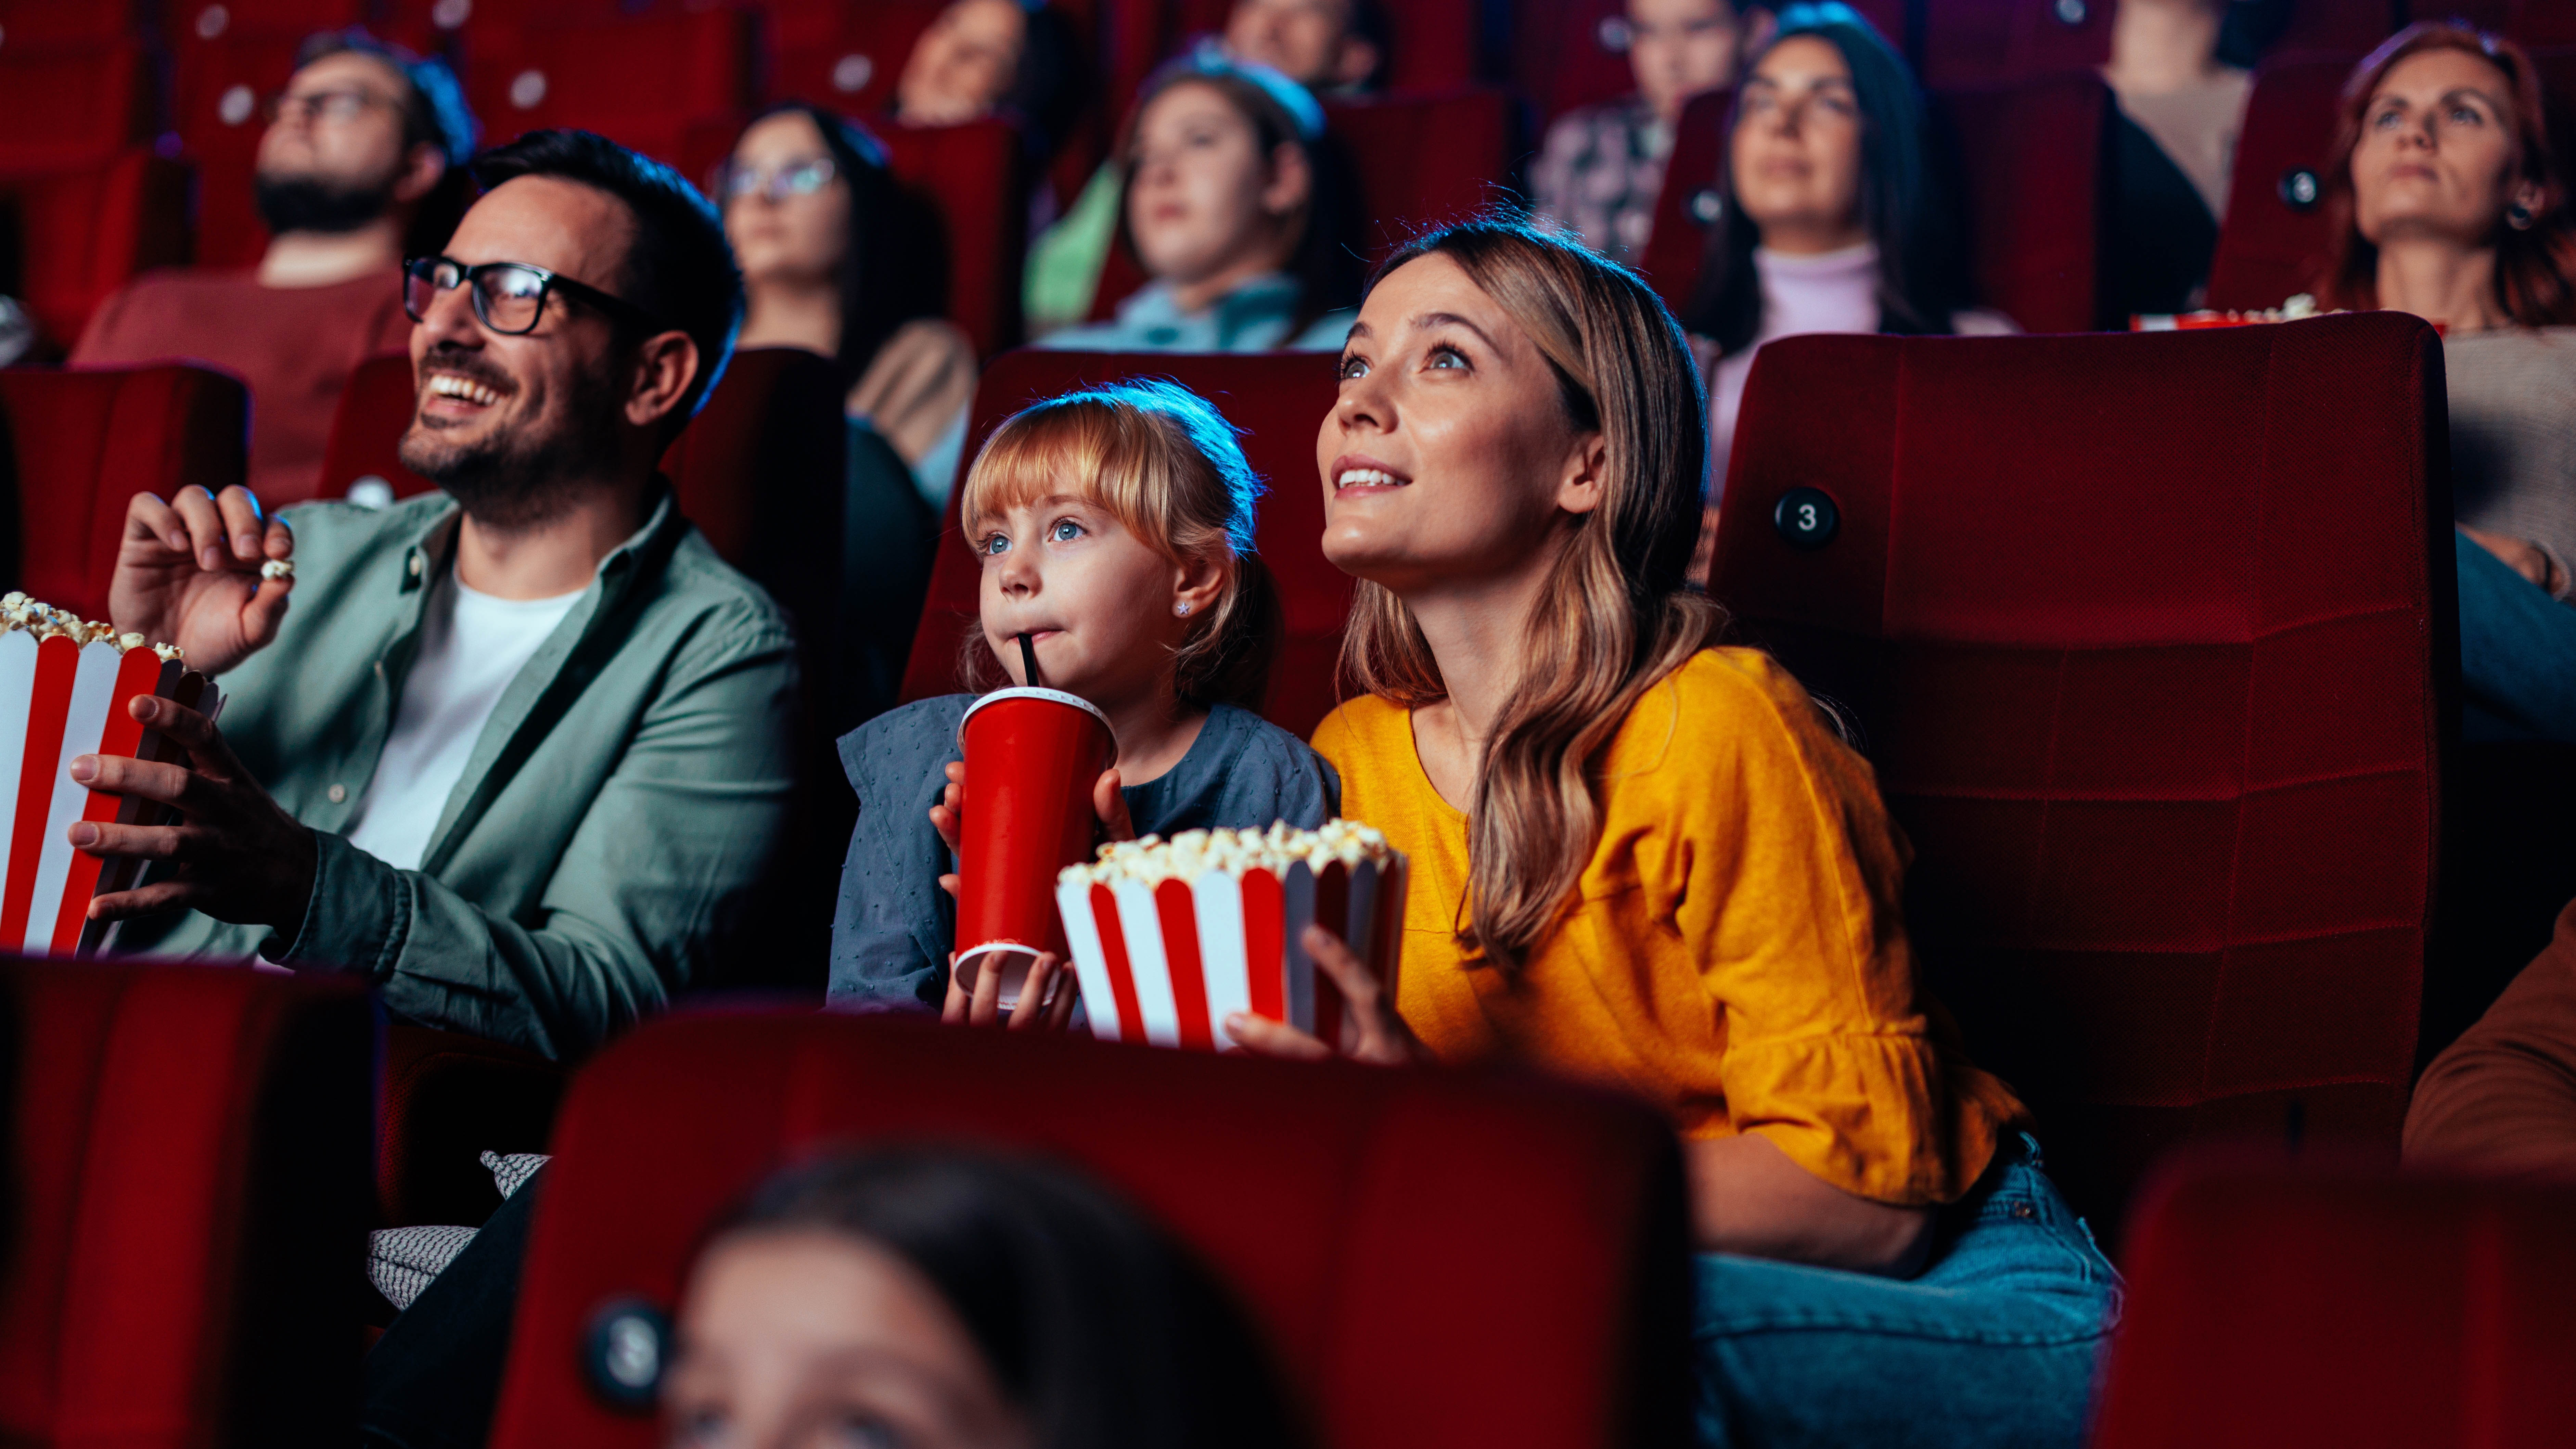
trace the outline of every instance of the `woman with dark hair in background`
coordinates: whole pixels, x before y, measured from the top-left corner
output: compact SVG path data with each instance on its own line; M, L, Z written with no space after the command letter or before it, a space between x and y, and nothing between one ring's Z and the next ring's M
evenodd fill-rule
M1325 139L1323 114L1311 95L1279 73L1202 51L1168 65L1149 81L1117 151L1124 164L1119 241L1154 280L1121 303L1115 321L1053 332L1036 345L1057 349L1233 352L1338 347L1358 291L1356 188Z
M2548 133L2541 82L2529 58L2512 42L2452 24L2423 23L2401 32L2360 64L2349 84L2322 193L2332 239L2316 299L2327 308L2409 311L2443 326L2463 671L2470 738L2542 736L2576 744L2576 433L2568 424L2576 382L2576 225Z
M819 106L792 100L765 110L743 131L716 181L729 237L745 275L747 311L738 347L799 347L835 359L849 381L848 411L900 454L933 509L943 502L953 478L978 369L971 340L941 316L948 296L946 260L937 246L937 228L888 171L882 145L857 124Z
M914 1148L825 1160L774 1177L710 1241L691 1272L677 1316L677 1354L663 1387L666 1442L675 1449L786 1449L811 1445L900 1445L918 1449L1286 1449L1302 1439L1261 1347L1220 1287L1182 1250L1126 1205L1072 1171L1030 1160Z
M1708 379L1711 421L1709 503L1692 579L1704 581L1737 413L1753 356L1762 343L1783 336L1817 332L1994 333L2016 330L2001 314L1972 310L1955 217L1931 170L1924 103L1907 66L1868 22L1841 3L1790 6L1739 89L1722 177L1723 221L1710 235L1700 289L1685 319Z

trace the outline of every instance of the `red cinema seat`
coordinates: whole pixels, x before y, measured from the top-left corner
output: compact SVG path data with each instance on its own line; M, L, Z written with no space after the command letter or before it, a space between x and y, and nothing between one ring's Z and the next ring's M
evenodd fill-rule
M0 292L19 296L50 343L67 351L100 301L146 270L187 261L189 168L139 147L128 149L103 163L65 171L0 178L0 254L14 253L20 262L15 279L0 275Z
M931 200L944 226L950 289L947 317L974 340L979 355L988 357L1019 342L1021 334L1022 267L1027 237L1028 186L1020 138L1015 128L998 120L934 128L884 127L879 132L887 147L890 168L907 187Z
M115 4L71 4L58 0L0 0L0 44L48 47L108 43L135 37L133 7Z
M2438 0L2410 0L2410 18L2417 21L2461 19L2481 29L2504 34L2527 47L2576 45L2576 11L2559 0Z
M0 175L49 172L104 163L129 146L150 142L157 99L146 53L138 43L116 42L51 46L0 43Z
M1961 178L1961 211L1969 242L1973 282L1979 302L2003 312L2030 333L2081 331L2095 327L2096 253L2104 133L2113 103L2109 90L2095 76L2072 73L2003 86L1935 94L1930 101L1935 122L1954 140Z
M601 21L529 19L520 24L476 22L465 79L468 97L490 144L497 145L531 130L560 127L592 130L663 162L678 164L691 124L729 116L738 120L754 99L759 14L736 8L680 9Z
M1094 1173L1193 1248L1246 1307L1326 1442L1346 1449L1680 1444L1686 1438L1683 1201L1670 1131L1641 1108L1540 1083L1329 1064L1311 1066L941 1027L924 1021L812 1014L685 1017L649 1024L605 1051L576 1079L555 1130L555 1159L532 1227L493 1449L654 1444L652 1420L610 1412L583 1384L581 1344L598 1308L634 1296L669 1307L706 1228L771 1170L812 1151L878 1140L960 1140L1050 1154Z
M363 361L352 373L337 406L314 497L375 496L378 483L395 499L431 490L435 485L400 464L398 445L416 411L417 395L409 354L389 353ZM304 499L275 499L270 505L281 506Z
M108 587L131 495L146 490L167 498L181 487L202 486L213 492L244 481L249 399L241 382L221 373L182 364L73 372L0 369L0 480L15 488L20 588L43 602L105 619Z
M1516 89L1532 101L1544 123L1578 107L1616 98L1635 90L1634 72L1627 52L1629 40L1625 0L1516 0L1513 22L1512 70ZM1859 0L1851 6L1901 52L1908 50L1905 0Z
M1339 146L1356 179L1364 246L1370 259L1385 256L1409 238L1437 224L1466 219L1512 201L1511 160L1517 145L1517 102L1501 91L1473 89L1447 93L1336 101L1326 106L1330 144ZM1148 280L1140 264L1124 244L1110 247L1094 297L1092 316L1104 320L1115 316L1117 305Z
M1915 56L1919 73L1926 87L1985 85L2055 75L2087 73L2108 60L2116 0L1932 0L1923 8L1923 24Z
M802 98L857 116L874 117L891 108L897 81L919 36L943 9L947 0L868 0L862 4L841 0L781 0L769 7L778 55L770 90L775 96Z
M2397 7L2385 0L2300 0L2291 6L2287 25L2264 49L2265 61L2311 58L2357 59L2377 46L2398 28Z
M2376 313L2219 332L2026 338L1797 337L1766 345L1754 364L1733 449L1710 592L1814 690L1851 708L1887 803L1916 848L1907 911L1932 986L1965 1027L1973 1053L2034 1107L2053 1173L2084 1212L2114 1215L2148 1159L2177 1141L2242 1131L2364 1141L2395 1149L2411 1076L2435 863L2438 725L2457 688L2443 379L2435 333L2415 318ZM1820 547L1798 548L1781 526L1822 495L1839 513L1839 531Z
M2111 95L2096 77L2063 75L1930 95L1928 102L1935 130L1948 138L1959 176L1959 207L1968 238L1972 280L1979 304L2002 311L2027 332L2082 331L2095 326L2097 222L2104 126L2108 123ZM1691 99L1679 124L1642 270L1677 314L1685 310L1699 283L1703 249L1720 215L1717 183L1733 92L1716 90Z
M385 1029L383 1071L378 1095L377 1220L385 1227L482 1224L502 1202L491 1173L479 1160L485 1151L508 1154L544 1152L569 1073L563 1065L516 1047L452 1032L389 1021Z
M2259 71L2248 105L2230 188L2228 210L2213 254L2207 296L2210 307L2255 311L2277 307L2289 296L2313 288L2322 269L2328 236L2320 204L2322 176L2328 162L2342 89L2354 68L2350 60L2310 60L2267 65Z
M174 100L178 135L198 171L196 262L207 267L255 266L266 248L269 236L256 208L254 182L258 149L267 126L266 103L284 91L294 72L302 32L254 32L231 26L208 38L187 37L176 49Z
M2566 1229L2576 1218L2576 1185L2406 1177L2354 1164L2291 1166L2218 1159L2169 1176L2144 1198L2128 1256L2129 1294L2093 1441L2095 1449L2182 1445L2229 1449L2533 1449L2566 1443L2576 1416L2576 1248Z
M1316 434L1339 388L1328 355L1301 353L1222 355L1019 351L990 364L977 391L964 456L969 464L1000 421L1027 404L1077 389L1138 377L1173 378L1203 397L1246 434L1240 441L1253 468L1270 486L1260 506L1256 544L1282 595L1286 637L1274 667L1262 713L1303 737L1338 703L1335 672L1352 581L1321 556L1322 498L1314 454ZM979 567L961 540L957 493L952 492L901 694L905 701L966 690L957 672L961 642L977 627Z
M348 1310L364 1259L374 1014L361 981L226 968L11 962L0 966L0 1031L7 1083L9 1212L0 1224L9 1272L0 1279L0 1438L15 1446L226 1449L347 1442L354 1437L360 1345Z

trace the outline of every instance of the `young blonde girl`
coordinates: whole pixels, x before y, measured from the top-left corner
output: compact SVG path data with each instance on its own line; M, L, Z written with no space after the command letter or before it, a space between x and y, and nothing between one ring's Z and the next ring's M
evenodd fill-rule
M1094 806L1112 836L1224 826L1317 825L1334 813L1338 780L1300 740L1256 715L1278 636L1278 600L1252 545L1259 485L1229 426L1209 405L1173 383L1137 381L1042 401L1007 420L984 446L962 487L962 530L980 565L979 631L968 641L970 676L991 684L1023 683L1018 635L1030 634L1043 684L1082 696L1106 714L1118 744L1116 761L1096 787ZM954 907L940 877L954 870L952 848L963 771L956 730L974 694L922 700L875 719L839 741L860 808L842 878L828 991L838 1007L947 1008L951 1017L991 1020L993 1003L952 997L947 961L954 944ZM1043 977L1034 971L1023 1002L1049 1000ZM1072 993L1055 991L1053 1020L1063 1021Z

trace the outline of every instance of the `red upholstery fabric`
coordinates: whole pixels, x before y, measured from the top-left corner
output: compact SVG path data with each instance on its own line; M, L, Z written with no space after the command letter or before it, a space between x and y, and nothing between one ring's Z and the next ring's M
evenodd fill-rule
M860 117L873 117L891 108L897 81L917 39L944 6L945 0L874 0L856 5L833 0L789 0L771 7L777 60L771 92L780 97L801 97Z
M1965 339L1814 335L1767 345L1754 365L1735 442L1710 591L1809 685L1855 712L1889 806L1917 848L1907 908L1934 989L1963 1023L1976 1059L2008 1080L2036 1110L2053 1172L2084 1211L2112 1214L2149 1156L2181 1139L2244 1129L2396 1143L2411 1073L2436 844L2437 723L2457 672L2442 379L2436 335L2417 319L2381 312L2260 328L2143 336ZM1794 486L1822 489L1841 509L1840 536L1813 553L1792 549L1772 524L1777 499Z
M1934 122L1955 140L1974 283L1980 304L2001 310L2027 331L2082 331L2094 326L2096 223L2103 133L2112 99L2098 78L2069 74L1936 94L1929 98ZM1693 204L1713 188L1724 153L1724 129L1733 94L1721 90L1692 99L1679 126L1643 268L1654 286L1678 314L1698 286L1703 247L1716 212Z
M1311 353L1230 355L1117 354L1023 351L999 357L986 371L975 400L964 456L969 463L1001 420L1031 402L1083 387L1140 376L1174 378L1210 402L1247 435L1240 439L1252 467L1270 484L1259 514L1257 545L1281 592L1287 634L1273 672L1263 714L1303 737L1337 703L1336 664L1352 583L1321 554L1322 498L1314 454L1316 432L1336 397L1337 385L1327 357ZM977 626L979 568L960 538L957 495L952 491L925 606L903 683L905 701L966 689L957 672L961 641Z
M145 51L132 42L100 44L0 45L0 174L52 171L104 162L126 147L148 141L153 129L155 96Z
M0 276L0 293L16 294L36 319L48 342L66 351L75 342L93 310L120 286L150 268L186 261L189 168L134 147L103 163L68 171L0 180L0 235L14 240L20 265L17 278ZM10 241L0 239L0 254L10 251Z
M2528 46L2576 45L2576 13L2557 0L2438 0L2412 0L2410 7L2412 20L2443 20L2461 17L2482 28L2503 33Z
M714 118L740 117L754 98L758 14L736 8L678 9L603 21L537 19L511 24L476 21L465 79L469 101L484 127L486 145L497 145L527 131L551 127L592 129L656 159L677 164L689 125Z
M1469 217L1510 200L1510 162L1516 146L1515 100L1500 91L1480 90L1333 102L1326 108L1331 135L1356 173L1368 256L1374 261L1430 225ZM1117 305L1147 281L1143 270L1124 245L1113 245L1104 263L1093 303L1094 318L1114 317Z
M2402 1177L2354 1165L2268 1167L2222 1160L2176 1175L2144 1200L2128 1260L2130 1291L2094 1442L2098 1449L2182 1445L2214 1449L2530 1449L2566 1443L2576 1411L2576 1316L2568 1307L2576 1292L2576 1187Z
M486 1151L508 1154L544 1151L569 1074L562 1065L520 1049L466 1035L399 1023L388 1023L379 1098L377 1181L379 1221L386 1226L481 1224L501 1203L499 1192L479 1157Z
M1624 0L1513 0L1510 65L1516 91L1532 100L1543 123L1571 109L1621 96L1635 90L1634 72L1625 48L1611 49L1611 40L1625 36L1620 25L1604 30L1604 22L1624 19ZM1858 0L1852 6L1901 52L1908 48L1905 0Z
M2328 233L2320 207L2297 208L2284 195L2284 184L2293 172L2305 171L2322 178L2329 156L2340 92L2353 67L2348 60L2310 60L2268 65L2260 70L2249 102L2230 188L2228 212L2213 254L2207 295L2210 306L2223 309L2263 309L2277 307L2289 296L2312 288L2322 268Z
M256 265L269 239L254 202L255 155L266 126L265 102L283 91L293 74L295 56L305 30L256 30L237 21L209 39L188 33L175 48L174 110L178 134L199 171L196 259L200 265L234 267Z
M1923 84L1934 87L1992 84L2044 76L2087 73L2108 59L2115 0L1935 0L1926 6L1917 59Z
M249 397L237 379L183 364L126 369L65 372L8 369L0 374L0 478L15 490L20 544L19 588L49 603L95 618L106 617L107 590L129 500L138 490L167 496L191 484L215 491L244 481Z
M112 42L129 38L133 32L131 7L113 4L66 4L59 0L0 0L0 35L9 44L40 46Z
M409 354L396 352L369 359L354 370L339 403L314 497L343 498L358 479L370 477L382 479L398 499L430 490L434 485L402 465L396 450L416 411L417 395ZM269 500L274 507L303 499Z
M998 120L953 127L882 129L892 170L908 186L932 199L944 224L950 271L949 319L974 339L979 355L988 356L1019 343L1022 328L1021 281L1027 222L1027 185L1017 132Z
M955 1138L1049 1152L1095 1172L1193 1247L1239 1295L1318 1421L1320 1440L1346 1449L1671 1444L1684 1440L1683 1218L1677 1155L1666 1128L1643 1109L1542 1084L1334 1064L1310 1066L947 1028L923 1021L810 1014L679 1019L648 1025L602 1054L576 1081L554 1134L556 1157L534 1222L493 1449L652 1444L650 1421L608 1414L579 1382L581 1334L604 1299L632 1294L671 1305L699 1236L715 1217L781 1162L834 1143Z
M13 1445L188 1449L331 1443L353 1436L359 1345L347 1312L364 1249L373 1015L361 982L217 968L18 963L0 965L0 1054L8 1083L6 1275L0 1277L0 1439Z
M2394 7L2385 0L2304 0L2291 8L2288 24L2264 51L2267 62L2299 58L2337 57L2349 61L2367 53L2397 29Z

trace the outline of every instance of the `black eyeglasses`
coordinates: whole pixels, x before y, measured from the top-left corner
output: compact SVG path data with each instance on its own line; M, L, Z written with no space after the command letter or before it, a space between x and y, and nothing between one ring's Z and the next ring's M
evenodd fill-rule
M494 262L468 266L443 256L412 258L405 263L403 299L406 312L414 321L424 320L438 293L471 283L471 303L477 319L489 330L506 335L524 335L538 326L549 294L562 293L608 314L658 332L666 326L652 314L616 296L540 267L516 262Z

